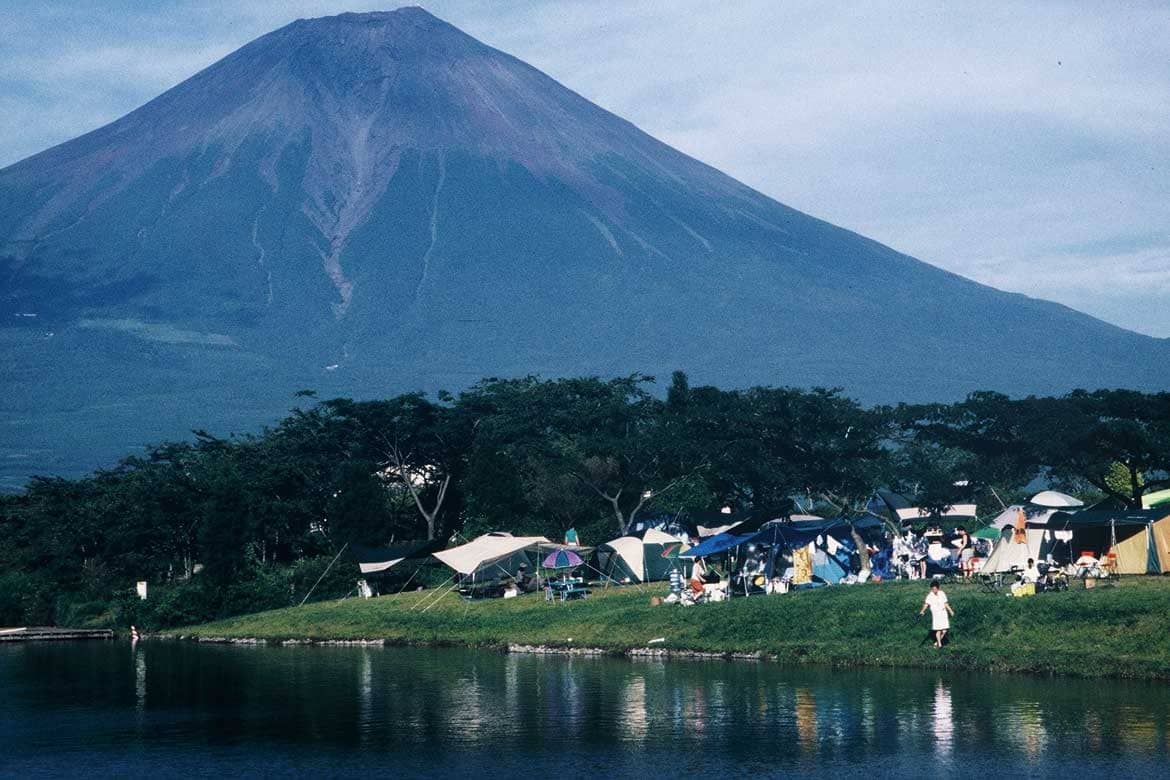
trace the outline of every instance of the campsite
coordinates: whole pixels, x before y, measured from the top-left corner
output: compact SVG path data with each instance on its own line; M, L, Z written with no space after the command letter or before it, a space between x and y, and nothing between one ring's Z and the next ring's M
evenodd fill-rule
M740 599L694 608L651 606L651 597L667 595L665 585L598 590L585 600L563 605L548 604L540 594L475 602L455 598L442 600L430 608L425 590L365 600L326 601L165 632L164 636L205 641L285 644L336 643L463 646L492 650L532 650L623 655L689 655L768 660L784 664L967 670L1170 680L1170 616L1164 606L1170 599L1170 578L1133 578L1112 587L1021 599L986 594L974 585L947 586L958 613L955 642L941 654L920 640L927 625L914 619L926 589L919 583L886 583L879 586L828 588L773 597Z
M412 558L404 546L387 552L383 574L401 566L416 567L401 587L382 586L384 597L341 599L225 620L162 634L209 642L368 642L411 645L462 645L517 652L763 658L783 663L936 668L1170 679L1169 613L1170 578L1146 576L1170 574L1170 508L1139 511L1085 509L1071 496L1044 490L1024 504L1005 508L974 547L969 575L957 565L965 558L952 543L938 560L933 525L920 534L892 535L876 513L862 523L808 517L763 520L757 513L742 513L721 526L692 525L697 534L690 542L656 528L589 547L496 531L440 551L423 544ZM914 618L932 581L942 584L956 610L954 637L941 652L919 638L928 625ZM431 587L408 589L420 569L441 563L448 577ZM888 493L879 499L912 526L922 514ZM1029 582L1029 562L1042 561L1043 573ZM854 537L865 545L867 567L862 569ZM360 563L367 577L374 574L378 564ZM951 516L950 526L961 529L961 516ZM580 598L565 598L564 583ZM1064 587L1052 585L1059 572Z
M0 622L13 626L140 629L148 635L226 635L289 639L389 639L406 642L566 645L568 635L603 649L765 653L782 660L1056 670L1085 674L1070 647L1090 648L1106 616L1081 607L1103 599L1146 604L1149 614L1130 617L1117 641L1135 641L1126 655L1093 672L1167 676L1139 639L1167 613L1156 600L1170 566L1168 395L1110 391L1018 400L982 393L953 404L866 408L835 391L764 387L740 392L693 386L680 371L658 397L651 379L487 380L462 394L431 400L416 393L381 401L307 400L276 427L255 435L159 445L91 478L33 480L24 494L0 497L0 531L12 542L0 550ZM1068 608L1068 621L1042 630L1067 634L1076 641L1015 643L970 630L979 617L1014 610L1019 619ZM916 645L930 626L910 623L932 580L939 580L957 614L943 648ZM855 601L888 621L838 648L843 625L867 625L834 610ZM316 623L327 604L387 623L359 621L350 630ZM735 617L780 614L794 608L791 624L776 630ZM670 632L661 621L702 624L702 637ZM458 626L475 618L496 628L466 637ZM556 622L581 620L571 634L541 633ZM535 608L531 626L511 622L508 616ZM627 626L627 607L643 615Z
M773 516L763 512L682 514L661 518L658 525L590 547L497 531L439 550L434 542L407 543L391 549L360 548L362 558L381 557L382 563L359 562L361 573L386 575L413 566L413 572L399 587L400 575L379 591L405 590L429 561L443 563L451 573L437 586L436 601L455 591L464 598L510 597L543 588L547 596L572 575L576 596L589 597L588 582L603 588L671 581L665 603L690 605L744 596L785 594L792 590L880 583L893 580L979 583L989 591L1007 585L1032 585L1030 594L1067 587L1071 577L1087 589L1130 575L1170 575L1170 507L1137 510L1109 507L1110 501L1089 507L1072 496L1048 489L1004 510L974 534L964 526L975 523L976 505L957 504L938 514L909 504L903 496L879 490L862 517ZM374 592L363 579L359 588L366 597Z

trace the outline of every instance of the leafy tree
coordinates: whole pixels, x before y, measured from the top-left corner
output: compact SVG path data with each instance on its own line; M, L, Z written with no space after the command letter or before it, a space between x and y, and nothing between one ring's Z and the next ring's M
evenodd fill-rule
M1107 495L1134 509L1142 508L1142 497L1148 492L1170 486L1170 393L1147 394L1124 390L1103 390L1092 393L1077 391L1061 399L1048 399L1046 419L1050 422L1049 436L1044 443L1043 457L1052 477L1070 486L1082 480Z
M529 512L553 509L546 499L559 495L557 503L565 501L566 478L578 487L567 494L592 494L612 517L617 534L626 535L645 505L679 487L697 467L672 457L671 439L662 419L662 402L645 390L652 378L637 374L608 381L591 378L542 382L532 379L484 382L460 399L471 409L479 409L476 449L486 448L495 453L493 458L498 464L505 458L515 471L526 498L545 501L542 507L529 502Z

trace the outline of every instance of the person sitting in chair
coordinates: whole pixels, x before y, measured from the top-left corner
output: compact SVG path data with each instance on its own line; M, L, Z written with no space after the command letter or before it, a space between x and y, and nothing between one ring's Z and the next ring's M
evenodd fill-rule
M528 573L526 564L521 564L518 568L515 580L516 586L521 593L530 592L533 588L534 581L531 575Z
M702 595L704 591L704 582L707 571L706 565L702 559L699 558L694 560L689 581L689 586L693 594L696 598Z
M1073 565L1076 567L1076 576L1082 577L1089 576L1094 576L1099 574L1099 559L1093 555L1091 551L1084 551L1076 560Z
M1034 559L1030 558L1027 561L1027 567L1020 573L1018 582L1012 584L1011 589L1013 594L1017 593L1024 585L1028 584L1037 585L1040 581L1041 575Z

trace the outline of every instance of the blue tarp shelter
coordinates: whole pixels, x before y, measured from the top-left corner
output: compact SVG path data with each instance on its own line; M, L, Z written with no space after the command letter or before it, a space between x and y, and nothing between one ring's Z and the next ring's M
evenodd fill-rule
M771 548L766 570L767 576L771 577L779 554L783 550L802 546L831 535L841 545L837 555L833 555L823 548L819 548L814 558L813 575L826 582L836 582L851 573L850 558L855 549L851 531L855 528L862 533L882 528L881 520L865 517L851 523L840 518L791 522L769 522L753 533L725 532L710 538L686 552L687 557L702 558L737 551L746 545L765 545Z

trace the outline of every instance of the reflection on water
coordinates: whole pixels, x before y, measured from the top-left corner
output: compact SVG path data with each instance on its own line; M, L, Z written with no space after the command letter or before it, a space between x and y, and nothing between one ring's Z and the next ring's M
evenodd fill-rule
M932 721L935 751L937 758L945 762L951 755L953 743L954 721L954 714L949 687L940 679L936 684L932 709Z
M791 669L768 663L634 661L505 655L457 650L221 647L146 642L132 650L121 643L0 647L0 773L59 773L78 766L94 773L197 774L205 770L283 774L376 770L383 774L447 776L492 770L551 776L677 777L704 774L760 775L814 770L839 776L907 777L978 766L984 775L1022 770L1041 777L1100 769L1119 777L1164 774L1167 765L1170 692L1166 685L870 670Z
M141 712L145 709L146 689L146 663L145 654L138 653L136 647L131 650L134 656L135 668L135 686L136 708L137 712Z
M646 736L649 730L646 702L646 679L641 676L630 676L625 682L623 689L623 695L622 706L617 713L623 725L626 739L636 742L642 741Z

